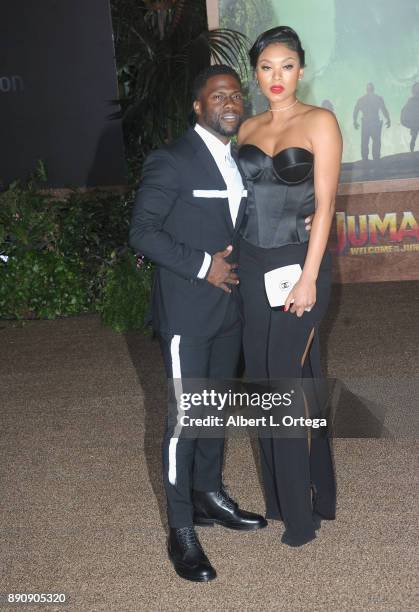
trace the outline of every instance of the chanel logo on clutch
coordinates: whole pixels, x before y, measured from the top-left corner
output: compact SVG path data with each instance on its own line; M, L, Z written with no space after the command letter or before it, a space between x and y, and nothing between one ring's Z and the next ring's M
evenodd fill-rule
M266 293L270 306L273 307L283 306L289 293L301 276L302 270L301 266L298 264L291 264L291 265L280 267L265 273L264 276Z

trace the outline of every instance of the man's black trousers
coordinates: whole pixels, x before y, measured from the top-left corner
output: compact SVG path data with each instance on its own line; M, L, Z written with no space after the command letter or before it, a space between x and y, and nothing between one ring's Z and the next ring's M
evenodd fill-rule
M170 527L179 528L193 525L192 490L203 491L218 491L222 483L222 471L224 448L224 437L214 438L197 436L194 440L183 436L179 417L188 413L181 410L178 393L188 391L188 379L206 379L219 380L235 378L241 351L242 326L236 305L232 298L222 326L215 335L204 337L194 337L179 335L159 334L161 346L167 377L173 379L176 392L172 398L172 404L162 447L163 455L163 476L167 499L168 521ZM173 411L177 412L178 418L173 420Z

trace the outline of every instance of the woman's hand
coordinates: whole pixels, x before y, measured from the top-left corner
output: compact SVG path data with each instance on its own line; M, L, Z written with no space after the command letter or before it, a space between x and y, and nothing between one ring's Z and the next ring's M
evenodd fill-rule
M288 295L284 307L284 312L290 311L291 313L295 314L300 318L306 310L309 311L314 305L316 301L316 284L314 280L300 278Z

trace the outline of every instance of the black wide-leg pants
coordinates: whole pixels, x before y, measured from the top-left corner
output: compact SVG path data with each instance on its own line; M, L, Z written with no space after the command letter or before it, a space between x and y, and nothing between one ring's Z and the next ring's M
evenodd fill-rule
M162 443L163 461L163 477L167 500L168 523L170 527L179 528L193 525L192 490L203 491L217 491L221 488L224 447L224 436L219 438L199 436L192 438L184 437L179 417L185 414L179 403L179 394L186 392L195 386L189 379L209 379L215 381L236 378L241 349L242 335L242 325L236 301L232 297L222 327L213 336L193 337L180 335L160 334L160 341L167 377L173 380L173 391L166 432Z
M325 253L317 282L317 299L314 307L300 318L294 314L270 307L266 295L264 283L264 273L275 268L298 263L303 267L307 250L306 244L284 246L276 249L261 249L242 240L240 247L240 290L243 298L244 316L243 346L247 378L271 381L287 379L320 378L320 357L317 330L328 306L331 282L331 258L329 253ZM259 438L262 473L266 503L266 518L283 519L289 536L295 541L306 541L314 537L312 490L317 492L315 509L325 517L333 518L335 513L335 482L329 442L327 438L312 438L310 449L307 438L280 438L266 431L264 436ZM313 341L303 366L302 359L313 331ZM304 383L305 388L316 384L314 380ZM315 407L309 406L310 413L315 412ZM303 405L300 416L304 415Z

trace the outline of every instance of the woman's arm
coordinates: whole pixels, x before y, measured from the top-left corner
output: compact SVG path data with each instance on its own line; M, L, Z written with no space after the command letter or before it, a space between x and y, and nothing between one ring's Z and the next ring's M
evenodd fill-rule
M310 126L311 140L314 156L314 179L316 208L312 224L307 255L301 278L292 290L287 298L284 308L285 312L291 306L291 311L301 317L305 309L313 306L316 300L316 282L320 266L327 244L335 208L335 202L339 176L342 152L342 139L339 127L335 117L332 113L323 109L316 109ZM295 302L291 305L292 299Z

